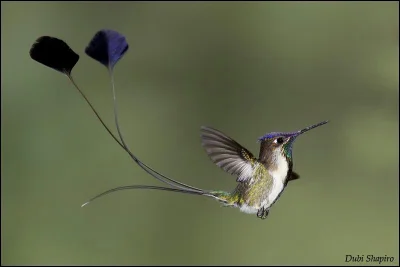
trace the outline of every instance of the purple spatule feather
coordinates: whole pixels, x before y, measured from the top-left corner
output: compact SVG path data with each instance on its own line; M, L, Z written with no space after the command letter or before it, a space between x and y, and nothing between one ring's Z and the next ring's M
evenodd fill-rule
M72 68L75 66L79 59L79 55L74 52L65 42L59 39L53 37L47 36L43 36L38 38L31 48L29 53L32 59L42 64L65 74L87 103L95 114L101 123L115 141L124 149L126 148L123 145L115 136L104 122L94 107L84 93L75 82L71 74Z
M47 36L43 36L38 38L31 48L29 53L32 59L46 66L70 76L72 70L75 65L79 59L79 55L77 54L63 41L54 37Z
M119 33L113 30L100 30L94 36L85 50L85 53L89 56L102 64L111 70L113 69L115 65L119 60L127 51L129 46L127 42L125 37Z

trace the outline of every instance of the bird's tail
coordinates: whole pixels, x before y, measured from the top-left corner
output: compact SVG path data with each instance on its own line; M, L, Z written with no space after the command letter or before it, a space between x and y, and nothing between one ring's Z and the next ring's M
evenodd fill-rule
M82 205L82 207L88 204L94 200L110 193L122 190L133 189L149 189L183 193L211 197L220 201L226 204L227 197L225 196L229 193L218 191L209 191L185 184L162 174L147 165L143 162L130 150L123 137L118 118L116 94L114 83L113 69L109 68L109 73L111 80L111 88L113 97L114 117L115 124L118 136L113 133L100 116L97 111L81 89L78 86L73 79L70 73L66 73L67 76L94 113L105 129L118 144L131 158L135 163L151 176L167 185L164 187L160 186L142 185L136 185L122 186L108 190L94 197Z
M220 191L212 191L198 190L194 190L175 188L157 186L143 185L130 185L128 186L122 186L111 189L104 192L94 197L82 205L82 207L85 206L96 199L106 195L117 191L133 189L145 189L165 191L181 193L196 195L210 197L215 199L224 204L228 205L232 204L230 200L230 195L228 192Z

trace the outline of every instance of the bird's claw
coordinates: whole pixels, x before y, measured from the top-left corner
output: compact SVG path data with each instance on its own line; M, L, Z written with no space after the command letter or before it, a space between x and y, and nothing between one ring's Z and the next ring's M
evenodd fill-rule
M266 219L269 213L269 210L264 208L265 207L261 207L258 211L257 213L257 217L262 219Z

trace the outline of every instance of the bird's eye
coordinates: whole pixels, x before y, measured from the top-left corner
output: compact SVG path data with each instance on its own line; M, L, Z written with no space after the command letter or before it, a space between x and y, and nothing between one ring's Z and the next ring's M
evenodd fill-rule
M284 141L285 140L281 137L280 137L276 139L275 139L274 143L278 144L282 144Z

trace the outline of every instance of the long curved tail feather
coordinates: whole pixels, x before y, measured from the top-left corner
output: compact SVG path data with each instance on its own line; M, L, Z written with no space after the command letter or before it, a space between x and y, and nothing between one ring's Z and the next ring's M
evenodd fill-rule
M114 192L123 190L140 189L144 189L157 190L175 192L196 195L205 196L214 198L223 203L227 204L228 202L229 197L229 193L221 191L202 191L200 192L180 189L174 188L156 186L144 185L130 185L128 186L122 186L111 189L104 192L92 198L88 201L84 203L84 204L80 206L83 207L94 201L96 199Z
M119 125L118 118L116 98L113 76L112 70L110 70L111 81L113 97L114 115L115 122L118 134L121 140L119 140L105 123L100 116L97 111L91 103L84 93L78 86L70 74L66 75L69 79L73 85L78 91L95 114L97 118L103 126L111 136L128 154L134 161L137 164L145 171L153 177L162 182L174 188L194 193L194 194L203 192L203 190L180 182L166 176L156 171L148 166L136 157L131 151L126 144L122 136Z

